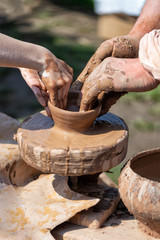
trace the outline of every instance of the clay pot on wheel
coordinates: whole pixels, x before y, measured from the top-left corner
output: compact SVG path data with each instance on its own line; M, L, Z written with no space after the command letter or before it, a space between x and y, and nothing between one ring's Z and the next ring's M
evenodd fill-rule
M50 102L48 102L48 106L50 110L52 117L53 120L54 118L54 127L57 127L61 129L61 130L70 131L84 132L84 131L88 130L98 116L100 112L101 108L101 106L100 104L92 110L84 112L78 112L79 109L76 109L76 105L71 105L74 103L69 104L69 106L67 109L67 111L53 106Z
M130 159L130 160L125 167L122 172L119 179L119 189L120 195L124 203L128 209L139 221L139 227L143 230L148 234L158 238L160 237L160 148L156 149L152 149L147 151L142 152Z
M79 112L78 97L75 92L69 94L67 108L66 110L55 107L50 103L48 104L53 118L48 117L44 111L31 116L22 123L17 133L17 139L21 155L24 161L29 165L36 168L45 173L53 173L65 176L79 176L99 173L106 171L119 164L124 159L127 150L128 136L128 129L123 120L113 114L109 113L103 116L98 117L101 108L100 104L95 105L92 110L85 112Z

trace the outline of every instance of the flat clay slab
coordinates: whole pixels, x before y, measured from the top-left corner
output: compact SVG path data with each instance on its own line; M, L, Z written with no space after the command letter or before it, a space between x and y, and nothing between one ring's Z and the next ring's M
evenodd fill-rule
M18 186L22 186L29 182L30 181L36 178L41 172L36 169L32 167L27 165L21 158L17 144L13 138L17 131L19 126L20 126L20 122L3 113L0 113L0 183L11 184Z
M53 229L52 234L55 238L57 240L111 240L155 240L158 238L154 238L147 234L143 232L142 231L139 227L138 221L134 218L134 216L130 214L122 202L120 200L120 202L114 212L107 221L103 224L101 228L97 229L93 229L87 228L74 224L68 223L64 223Z
M51 234L50 231L58 225L66 221L73 216L78 212L91 207L99 202L99 198L94 198L88 197L78 193L71 191L67 183L68 178L56 175L50 174L48 175L42 175L36 180L31 182L23 187L19 187L2 183L0 183L0 239L3 240L54 240L54 238Z
M17 133L17 139L22 158L28 164L36 168L45 173L55 173L60 175L73 176L77 176L97 173L106 171L119 164L124 158L126 154L128 141L128 129L124 121L114 114L108 113L101 117L97 118L92 127L86 133L70 132L64 130L60 131L55 127L52 119L46 116L45 111L41 112L33 115L23 122Z
M102 228L98 229L92 229L86 228L73 224L69 223L65 223L59 226L55 229L52 232L52 233L56 240L159 240L156 238L154 238L144 233L139 229L137 220L131 217L125 218L127 219L121 218L117 218L113 216L110 220L106 222Z
M82 193L89 196L96 197L100 198L100 199L99 203L92 207L77 214L69 220L70 222L78 225L85 226L89 228L96 229L100 228L101 226L115 210L117 205L120 200L118 189L109 186L105 186L99 185L91 186L87 184L86 189L84 186L84 191L83 189Z

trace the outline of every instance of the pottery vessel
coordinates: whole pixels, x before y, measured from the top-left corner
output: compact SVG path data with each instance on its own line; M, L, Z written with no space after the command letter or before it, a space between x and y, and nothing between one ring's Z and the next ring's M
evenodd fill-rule
M54 127L57 127L63 130L72 131L83 132L89 129L93 123L100 113L101 107L100 103L96 108L89 111L83 112L79 112L74 110L77 109L73 107L74 111L65 110L55 107L49 102L48 101L48 106L50 110L52 118L54 121ZM70 109L72 109L72 108L70 104Z
M33 115L23 122L17 133L17 140L22 158L28 164L36 168L45 173L54 173L67 176L77 176L94 174L106 171L119 164L124 158L127 152L128 136L128 129L123 120L113 114L109 113L101 117L98 117L101 107L99 104L95 105L94 109L86 112L79 112L78 96L74 93L70 93L68 99L67 110L63 110L53 106L49 101L48 105L51 112L52 118L47 116L44 111Z
M122 171L122 172L119 178L119 189L120 195L124 203L130 212L139 220L139 224L140 228L150 235L154 237L160 238L160 147L155 149L148 150L142 152L130 159L130 160Z

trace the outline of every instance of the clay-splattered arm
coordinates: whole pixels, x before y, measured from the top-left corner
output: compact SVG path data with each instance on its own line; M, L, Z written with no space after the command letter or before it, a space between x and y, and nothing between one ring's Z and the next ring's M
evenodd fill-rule
M2 34L0 34L0 66L9 67L13 67L20 68L22 74L27 83L32 89L36 96L38 101L45 107L47 106L48 94L49 93L50 100L54 105L59 107L64 108L66 103L69 87L72 80L72 70L67 64L60 60L47 49L41 46L21 41L15 39Z
M146 2L142 10L140 15L135 24L131 30L128 34L128 35L117 37L104 41L99 47L91 58L82 72L78 77L76 81L72 86L72 89L77 90L81 90L83 84L87 78L98 65L106 58L111 56L121 58L134 58L138 56L139 42L142 37L147 33L156 28L160 28L160 1L158 0L146 0Z
M81 90L83 84L95 68L106 58L111 56L119 58L135 58L138 56L139 42L142 37L147 33L156 28L160 28L160 0L147 0L142 10L140 15L132 29L127 35L118 37L104 41L100 46L95 53L91 58L84 69L75 82L72 86L72 90ZM108 93L101 94L100 98L102 99L102 114L108 111L111 106L122 96L126 93L124 92L116 92L112 91Z

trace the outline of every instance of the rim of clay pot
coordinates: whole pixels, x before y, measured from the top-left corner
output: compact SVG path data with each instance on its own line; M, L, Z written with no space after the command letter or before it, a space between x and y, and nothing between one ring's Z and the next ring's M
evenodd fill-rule
M83 132L89 129L93 123L100 113L101 109L101 105L99 102L96 108L95 106L95 109L89 110L90 111L78 112L70 111L58 108L52 105L52 104L49 100L48 105L48 106L50 110L53 121L54 119L55 126L64 129L68 130L67 129L71 131L72 130L80 132Z
M136 174L142 178L152 181L160 182L160 177L159 173L160 167L160 148L153 148L155 149L151 149L143 151L134 156L130 159L128 163L132 171Z

